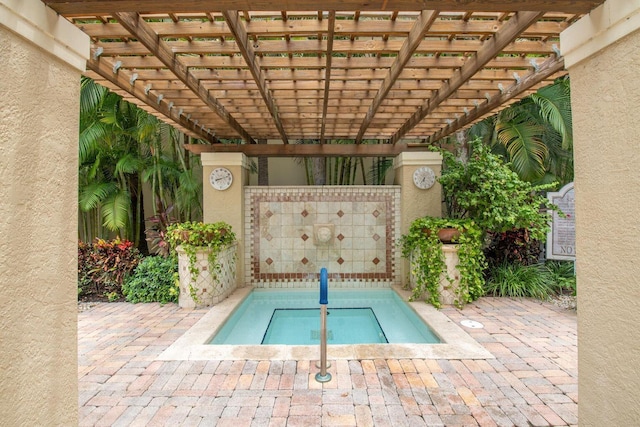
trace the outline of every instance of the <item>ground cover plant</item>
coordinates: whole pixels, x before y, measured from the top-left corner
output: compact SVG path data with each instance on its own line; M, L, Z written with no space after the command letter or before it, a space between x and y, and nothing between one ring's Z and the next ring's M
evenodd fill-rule
M575 278L572 263L568 262L561 263L550 261L549 262L526 265L515 262L507 262L489 267L485 289L488 295L507 297L530 297L545 300L552 298L556 295L569 293L575 296Z
M162 304L178 301L179 291L178 266L176 255L164 257L160 256L149 256L144 258L137 266L132 275L128 276L122 288L126 301L133 303L148 302L159 302Z

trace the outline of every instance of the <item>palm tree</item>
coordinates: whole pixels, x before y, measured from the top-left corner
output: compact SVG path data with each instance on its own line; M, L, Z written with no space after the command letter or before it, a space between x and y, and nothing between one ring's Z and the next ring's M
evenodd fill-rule
M134 240L134 212L131 208L131 198L139 194L139 181L132 178L132 174L142 166L135 133L135 126L140 116L139 109L124 101L119 96L102 88L89 79L82 78L81 97L79 164L80 188L79 204L81 211L88 214L83 220L85 237L101 236L110 231L124 238Z
M514 171L524 180L535 183L547 183L556 181L562 184L573 180L572 137L572 128L569 79L565 77L559 79L552 85L542 88L530 96L473 126L469 132L471 138L479 137L497 153L501 155L509 161Z
M165 212L169 206L174 206L176 220L197 219L201 214L201 179L193 171L198 162L185 152L179 132L87 78L82 78L81 101L79 164L80 185L79 192L79 204L81 215L80 239L86 241L112 233L132 241L143 250L145 216L143 209L143 182L149 182L153 199L154 215Z

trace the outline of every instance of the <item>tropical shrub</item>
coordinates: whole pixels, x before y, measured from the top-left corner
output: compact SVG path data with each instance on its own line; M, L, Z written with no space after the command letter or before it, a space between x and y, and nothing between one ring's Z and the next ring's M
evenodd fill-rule
M483 231L501 232L526 228L532 240L544 240L549 226L550 216L547 212L548 200L540 194L541 191L553 188L556 184L550 184L535 186L522 180L496 155L478 139L470 143L472 153L467 163L457 159L448 151L442 151L444 163L442 176L437 180L441 183L449 218L471 218Z
M563 293L567 292L574 296L577 294L577 290L575 272L574 262L570 261L547 261L545 265L555 284L555 288L558 293Z
M78 292L80 297L85 298L95 297L100 298L107 296L110 301L122 298L122 286L127 277L135 268L141 260L140 254L131 241L117 239L108 241L97 239L90 244L79 242L78 247Z
M159 209L159 212L155 215L147 219L152 224L145 230L146 240L148 243L150 252L165 257L169 256L171 251L170 245L166 238L167 229L169 225L175 222L170 216L173 206L171 206L166 209Z
M483 274L486 264L482 248L482 230L470 219L448 219L428 217L424 217L413 220L408 233L402 236L401 241L402 252L403 256L410 259L411 265L411 271L415 278L416 284L412 292L412 300L418 299L423 297L436 308L441 308L439 285L441 274L446 272L444 255L442 251L442 243L438 236L438 230L445 228L455 228L461 232L452 242L457 244L459 260L458 269L460 275L459 280L459 286L455 292L457 297L454 303L460 307L482 296L484 280ZM446 278L451 284L454 280L447 275Z
M491 265L499 265L506 262L511 263L516 263L524 265L531 265L539 262L542 251L542 246L540 241L531 238L529 230L523 228L501 232L488 232L486 240L487 241L485 255Z
M506 262L489 268L485 289L487 293L496 296L519 297L530 297L545 300L555 295L567 292L575 293L575 277L573 273L573 267L571 262L561 262L549 261L545 263L526 265Z
M511 297L530 297L545 300L555 293L553 280L544 264L524 265L513 263L505 263L491 268L489 272L489 277L486 283L486 293L494 296Z
M162 304L173 302L177 302L179 293L178 272L178 267L177 258L173 256L164 257L160 256L148 256L139 263L132 275L127 278L122 288L123 293L127 301L132 303L147 302L158 302Z

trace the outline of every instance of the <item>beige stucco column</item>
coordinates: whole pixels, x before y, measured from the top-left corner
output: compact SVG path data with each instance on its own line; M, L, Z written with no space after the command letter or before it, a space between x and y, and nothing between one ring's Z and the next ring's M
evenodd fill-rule
M400 228L402 234L407 233L411 224L415 219L426 216L442 217L442 194L441 185L436 181L430 189L420 189L414 184L413 175L418 168L425 166L432 169L436 178L440 176L442 165L442 156L436 152L403 152L394 159L394 167L395 175L394 184L401 186L400 214L401 218ZM403 258L402 267L402 278L404 284L409 282L409 262Z
M78 420L77 351L77 175L80 74L89 55L89 39L85 34L47 8L38 0L0 0L0 62L3 68L0 83L0 298L0 424L8 426L74 426Z
M224 221L230 224L238 239L237 280L238 286L244 286L244 238L245 234L244 225L244 187L249 183L249 169L247 157L241 153L203 153L201 158L203 169L203 221L209 223ZM224 190L215 190L209 182L209 177L212 171L219 167L227 168L231 172L233 179L231 186Z
M640 391L640 264L638 260L640 247L640 0L610 0L561 34L561 46L571 80L575 161L576 239L578 292L579 398L579 422L581 426L623 426L638 425L640 414L638 395Z

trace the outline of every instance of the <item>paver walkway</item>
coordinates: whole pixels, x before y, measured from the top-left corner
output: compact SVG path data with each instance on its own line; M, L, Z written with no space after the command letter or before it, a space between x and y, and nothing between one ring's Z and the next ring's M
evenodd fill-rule
M315 381L316 361L245 360L241 361L156 361L156 357L206 313L207 309L183 310L174 305L112 303L99 304L79 314L79 420L81 426L370 426L556 426L577 424L577 359L576 312L538 301L495 298L483 298L461 310L448 307L441 311L455 322L468 318L484 324L484 329L464 329L497 358L482 360L432 360L416 359L334 360L329 370L334 379L324 385Z

